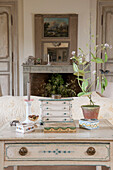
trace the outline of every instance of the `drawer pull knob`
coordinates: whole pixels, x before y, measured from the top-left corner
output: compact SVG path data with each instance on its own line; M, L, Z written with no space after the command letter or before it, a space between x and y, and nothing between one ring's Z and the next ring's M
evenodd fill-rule
M63 103L66 104L66 102Z
M48 102L45 103L48 104Z
M23 147L19 150L19 154L22 156L25 156L28 152L27 148Z
M95 148L91 147L89 147L86 152L87 152L88 155L94 155L96 152Z

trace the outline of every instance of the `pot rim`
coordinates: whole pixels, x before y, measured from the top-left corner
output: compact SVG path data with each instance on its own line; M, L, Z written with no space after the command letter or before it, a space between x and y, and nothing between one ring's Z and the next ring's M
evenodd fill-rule
M82 109L83 107L86 108L100 108L100 105L81 105Z

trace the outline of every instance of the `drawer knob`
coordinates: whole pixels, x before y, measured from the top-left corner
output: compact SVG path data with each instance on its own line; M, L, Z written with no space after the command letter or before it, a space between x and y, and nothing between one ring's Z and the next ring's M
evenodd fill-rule
M27 148L23 147L19 150L19 154L22 156L25 156L28 152Z
M96 152L95 148L91 147L89 147L86 152L87 152L88 155L94 155Z

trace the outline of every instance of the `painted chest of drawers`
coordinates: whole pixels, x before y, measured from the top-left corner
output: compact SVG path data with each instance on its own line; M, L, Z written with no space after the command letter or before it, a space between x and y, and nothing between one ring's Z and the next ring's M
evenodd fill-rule
M41 117L42 121L47 121L45 122L52 121L70 121L72 118L72 114L71 110L72 106L72 98L69 98L65 99L40 99L40 109Z
M88 130L79 128L79 124L77 120L76 123L77 132L69 134L62 133L62 134L57 133L49 134L51 133L45 134L43 131L41 126L33 132L27 134L17 133L15 127L9 127L7 123L0 131L0 170L5 170L6 167L10 166L14 166L14 170L18 170L16 166L44 166L49 165L60 166L71 166L82 165L80 166L89 165L96 166L96 170L102 170L102 166L110 167L113 170L113 126L106 120L100 120L100 125L98 129L94 130Z

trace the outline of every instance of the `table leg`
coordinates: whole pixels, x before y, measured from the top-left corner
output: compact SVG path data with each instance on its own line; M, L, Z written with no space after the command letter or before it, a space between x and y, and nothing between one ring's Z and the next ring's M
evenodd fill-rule
M14 170L18 170L18 166L14 166L13 169Z
M102 166L96 166L96 170L102 170Z
M0 142L0 170L4 170L4 142Z

